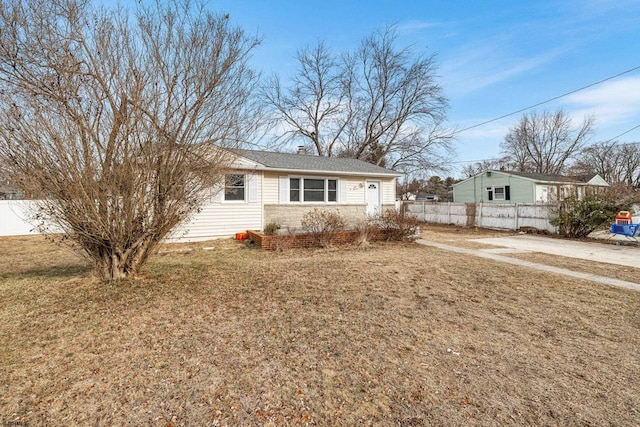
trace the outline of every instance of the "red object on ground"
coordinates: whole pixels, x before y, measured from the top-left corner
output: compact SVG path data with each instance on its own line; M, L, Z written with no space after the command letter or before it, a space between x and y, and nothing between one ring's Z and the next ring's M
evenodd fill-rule
M632 216L630 212L626 211L621 211L617 213L616 218L616 224L630 224L632 220Z

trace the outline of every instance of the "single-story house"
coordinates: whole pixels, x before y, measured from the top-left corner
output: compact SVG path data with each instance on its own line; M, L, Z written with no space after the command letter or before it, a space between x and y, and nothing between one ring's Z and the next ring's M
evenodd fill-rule
M397 178L402 175L397 172L355 159L308 155L301 152L294 154L249 150L236 150L237 159L232 166L232 172L227 175L223 189L212 189L211 196L198 213L171 234L169 241L195 241L232 236L236 233L248 230L263 230L266 224L275 223L282 229L300 228L304 214L315 209L338 211L350 223L354 224L389 209L395 208Z
M488 170L453 185L453 201L461 203L495 203L499 204L522 203L544 203L563 200L572 196L582 199L585 195L599 192L610 185L597 174L577 176L567 176L551 174L545 174L495 170Z
M0 200L19 200L24 199L24 193L15 187L4 181L0 181Z

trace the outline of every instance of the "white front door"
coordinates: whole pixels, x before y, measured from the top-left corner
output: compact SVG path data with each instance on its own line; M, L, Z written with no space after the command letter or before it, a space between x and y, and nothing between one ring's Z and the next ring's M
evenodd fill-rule
M380 181L365 181L366 191L366 214L371 217L379 215L381 213L380 194Z

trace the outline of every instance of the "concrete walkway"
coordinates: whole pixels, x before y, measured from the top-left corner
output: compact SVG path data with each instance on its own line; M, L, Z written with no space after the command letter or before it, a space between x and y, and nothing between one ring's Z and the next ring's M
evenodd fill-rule
M637 291L640 291L640 284L612 278L590 274L532 262L515 258L503 256L483 250L463 248L425 240L418 238L417 243L427 246L435 247L440 249L478 257L542 271L550 272L579 279L587 280L607 285L614 286ZM506 246L502 244L502 239L509 239L509 236L504 238L488 239L472 239L475 241L481 241L492 240L501 241L500 246ZM638 257L640 257L640 250L636 250L636 261L633 267L640 267ZM522 237L533 237L531 236L515 236L512 238L519 239ZM579 242L563 242L566 243L581 243ZM565 254L558 254L564 256L569 256ZM583 243L583 245L592 245L590 244ZM589 253L589 248L585 250Z

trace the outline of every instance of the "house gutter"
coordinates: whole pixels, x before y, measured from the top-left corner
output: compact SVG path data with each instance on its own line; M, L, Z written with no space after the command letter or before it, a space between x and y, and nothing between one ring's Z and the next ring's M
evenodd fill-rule
M402 174L396 172L392 173L383 173L361 172L356 172L333 170L322 170L300 169L282 168L278 168L262 167L258 166L255 170L259 170L271 172L282 172L302 174L306 173L311 174L325 175L329 174L340 175L353 176L376 177L387 177L391 178L396 177L396 178L402 176Z

